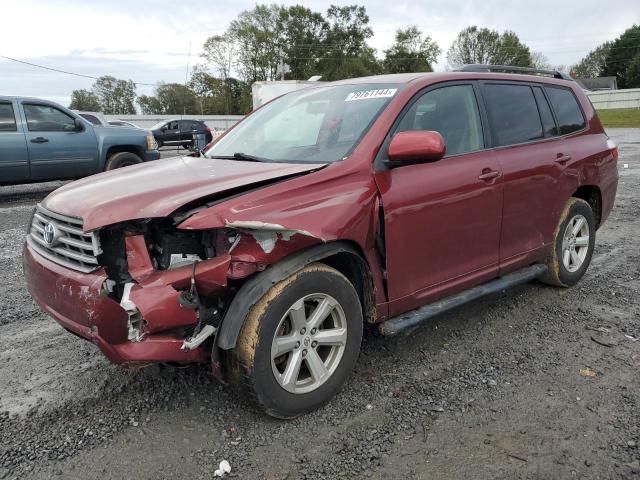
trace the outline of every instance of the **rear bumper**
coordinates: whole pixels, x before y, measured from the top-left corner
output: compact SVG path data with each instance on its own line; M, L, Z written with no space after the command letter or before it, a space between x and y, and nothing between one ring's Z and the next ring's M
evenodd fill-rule
M103 269L88 273L81 273L68 269L48 260L32 250L25 244L23 251L23 265L28 291L40 307L66 329L75 334L96 344L108 359L114 363L145 362L197 362L206 361L208 357L206 351L200 348L187 352L181 350L183 339L168 333L147 335L142 341L128 341L127 336L127 327L128 315L120 305L104 293L103 286L107 276Z

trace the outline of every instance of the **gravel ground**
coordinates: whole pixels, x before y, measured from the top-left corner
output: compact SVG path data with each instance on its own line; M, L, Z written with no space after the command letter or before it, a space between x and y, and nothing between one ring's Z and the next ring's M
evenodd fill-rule
M592 265L582 282L572 289L556 289L532 282L445 314L408 338L386 339L368 330L357 369L342 392L323 409L288 423L268 418L196 366L178 370L156 366L127 371L109 364L92 344L72 336L39 311L25 291L19 253L33 204L61 182L0 188L0 299L0 478L156 479L211 478L221 459L229 460L235 478L294 479L371 478L375 479L544 478L638 478L640 474L640 341L640 267L640 130L624 129L609 131L620 148L620 183L615 210L599 233Z

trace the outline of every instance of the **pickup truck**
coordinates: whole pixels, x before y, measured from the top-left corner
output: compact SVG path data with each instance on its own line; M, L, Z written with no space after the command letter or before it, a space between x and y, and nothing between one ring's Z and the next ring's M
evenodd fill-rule
M45 181L57 179L76 179L100 172L161 158L155 139L147 131L135 128L95 126L75 113L53 102L32 98L0 96L0 185L5 185Z

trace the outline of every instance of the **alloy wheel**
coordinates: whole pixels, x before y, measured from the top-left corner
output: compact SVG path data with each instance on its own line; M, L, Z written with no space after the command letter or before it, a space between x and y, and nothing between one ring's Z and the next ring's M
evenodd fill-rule
M279 385L290 393L301 394L315 390L328 380L337 368L345 351L347 339L347 323L345 314L340 304L330 295L322 293L315 293L299 299L289 308L280 321L272 342L271 355L272 371Z

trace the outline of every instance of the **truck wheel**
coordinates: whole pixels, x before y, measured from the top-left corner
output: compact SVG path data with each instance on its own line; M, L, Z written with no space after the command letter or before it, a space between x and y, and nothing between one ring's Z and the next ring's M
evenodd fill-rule
M232 366L238 381L244 385L268 414L278 418L293 418L324 405L338 392L354 367L359 354L362 336L363 320L359 298L352 284L338 271L322 263L313 263L272 287L249 311L232 355Z
M567 203L561 215L559 224L555 231L551 250L546 262L549 270L541 277L542 281L551 285L566 287L574 285L582 278L590 263L595 243L595 216L589 204L584 200L572 197Z
M142 163L142 159L137 155L133 153L129 152L120 152L114 154L110 156L106 163L105 167L105 171L137 164Z

